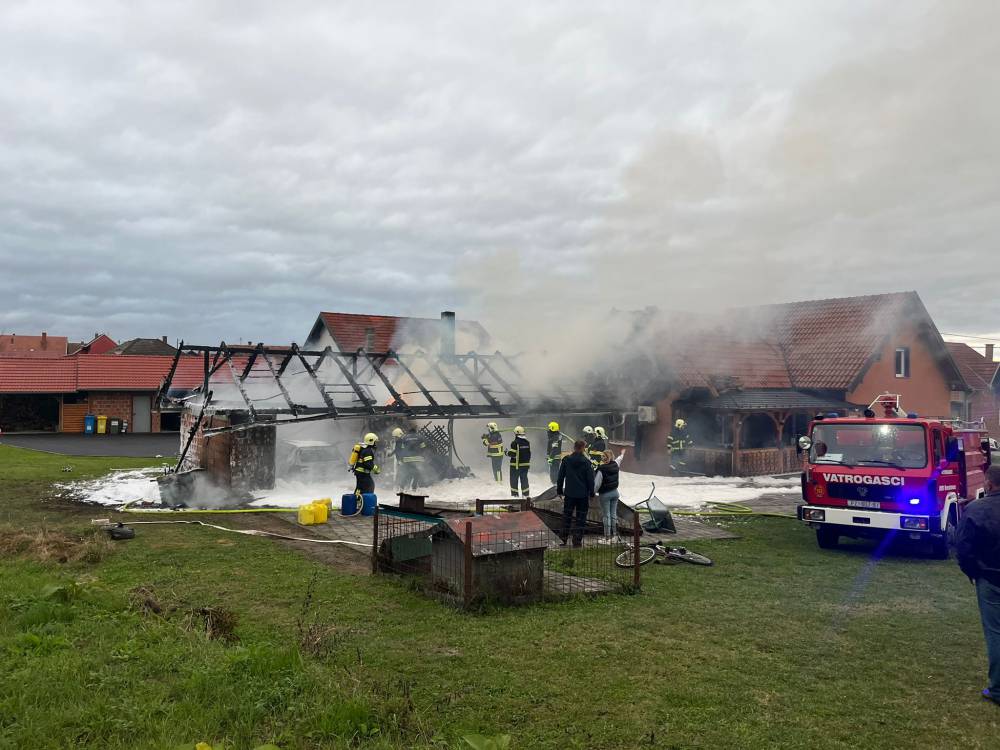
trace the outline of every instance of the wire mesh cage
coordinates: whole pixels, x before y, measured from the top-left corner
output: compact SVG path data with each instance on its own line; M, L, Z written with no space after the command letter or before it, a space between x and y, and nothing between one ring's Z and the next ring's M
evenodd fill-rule
M632 544L636 544L641 531L636 527L634 536L609 538L585 533L577 546L572 528L567 536L547 525L534 511L513 506L508 511L471 516L438 517L382 508L376 513L372 559L373 572L395 574L407 578L434 597L468 608L491 604L510 605L565 598L570 596L636 592L640 587L639 565L616 565L616 559Z

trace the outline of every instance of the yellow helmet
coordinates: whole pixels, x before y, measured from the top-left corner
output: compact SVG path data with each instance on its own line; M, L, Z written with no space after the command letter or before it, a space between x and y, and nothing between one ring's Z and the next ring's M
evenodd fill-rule
M495 422L489 422L487 425L488 430L493 431L498 431L498 424Z
M686 426L686 420L680 418L676 420L674 424L677 429L684 429Z
M584 435L590 435L594 434L594 429L590 426L585 426L582 431Z
M397 439L402 437L404 435L404 431L401 428L397 427L391 433L393 437Z
M603 439L607 439L607 434L605 428L599 426L594 429L595 434L599 437Z
M559 424L554 421L548 424L548 430L552 432L559 432L560 428Z
M514 428L514 434L517 435L524 435L526 431L524 427L519 425Z
M378 441L378 436L374 433L369 433L364 436L364 443L368 446L374 446Z

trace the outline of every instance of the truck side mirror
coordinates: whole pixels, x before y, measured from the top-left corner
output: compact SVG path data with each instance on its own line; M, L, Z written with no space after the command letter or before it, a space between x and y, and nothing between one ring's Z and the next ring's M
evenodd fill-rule
M961 451L960 445L958 439L953 437L949 437L946 442L945 449L945 457L948 462L957 462L959 459Z
M806 435L802 435L796 442L796 449L798 454L807 451L811 448L812 444L811 436Z

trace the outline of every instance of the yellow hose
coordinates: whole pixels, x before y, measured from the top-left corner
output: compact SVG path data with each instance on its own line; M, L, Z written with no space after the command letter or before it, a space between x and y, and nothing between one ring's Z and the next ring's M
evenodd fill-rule
M674 515L683 516L725 517L748 515L794 519L798 517L794 515L762 511L756 511L752 508L743 504L722 502L710 502L706 504L713 510L705 511L671 511Z
M187 509L165 510L125 510L130 503L116 510L139 515L153 515L162 514L175 515L179 513L188 514L229 514L252 513L296 513L296 508L261 508L227 509L214 510L206 509Z

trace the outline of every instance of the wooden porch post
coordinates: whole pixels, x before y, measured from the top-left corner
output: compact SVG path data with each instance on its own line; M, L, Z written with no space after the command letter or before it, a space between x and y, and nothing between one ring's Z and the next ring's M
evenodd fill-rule
M773 412L769 414L775 424L776 432L776 446L778 450L778 459L779 471L783 473L787 470L785 463L784 453L782 439L784 422L787 416L785 412Z
M734 412L732 416L733 441L732 456L732 475L740 475L740 441L741 421L739 412Z

